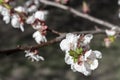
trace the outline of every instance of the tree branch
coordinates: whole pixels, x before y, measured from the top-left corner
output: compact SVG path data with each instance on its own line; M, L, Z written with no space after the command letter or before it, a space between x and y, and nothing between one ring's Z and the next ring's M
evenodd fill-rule
M4 50L0 50L0 54L6 53L4 54L10 54L23 51L33 49L38 49L38 48L46 46L59 42L64 38L65 38L65 37L67 33L63 33L57 32L60 34L59 37L57 37L47 42L40 44L39 44L32 46L19 46L16 48ZM71 33L78 34L86 34L91 33L92 34L105 33L105 30L101 30L97 31L98 30L95 30L91 31L85 31L77 32L73 32ZM52 30L56 32L58 31Z
M116 25L112 24L108 22L94 17L87 14L85 14L70 7L57 3L52 1L44 0L39 0L40 2L47 5L56 7L70 12L78 16L88 20L90 21L101 25L111 29L112 28L114 28L120 31L120 27Z

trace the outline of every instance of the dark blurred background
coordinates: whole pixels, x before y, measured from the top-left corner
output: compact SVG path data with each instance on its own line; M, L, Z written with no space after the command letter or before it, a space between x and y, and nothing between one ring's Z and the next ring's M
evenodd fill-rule
M105 48L103 44L103 40L105 36L106 35L102 35L98 34L100 35L95 35L93 40L92 41L91 46L94 51L95 49L99 50L103 53L103 57L100 61L99 63L99 67L94 71L93 71L92 75L87 77L78 72L74 72L71 70L69 65L65 64L64 59L64 53L60 50L59 43L45 47L39 49L40 53L40 55L44 57L45 61L36 62L32 62L26 58L24 56L24 52L18 53L11 55L0 54L0 80L120 80L120 47L119 38L114 42L110 48ZM47 19L47 25L51 28L55 29L62 32L80 31L87 30L93 30L96 25L100 28L104 28L103 26L96 24L82 18L76 16L66 11L64 11L60 9L48 6L46 9L49 9L49 13ZM8 49L16 47L18 45L31 45L36 44L36 43L32 37L33 32L36 32L29 25L25 25L25 32L21 32L20 30L12 28L11 24L8 25L3 22L1 17L0 22L0 50L4 49ZM118 11L119 7L117 3L118 3L118 0L87 0L85 1L89 4L90 10L89 14L100 19L102 19L114 24L120 25L120 20L118 17ZM70 0L70 2L66 5L71 6L79 11L81 11L82 4L83 0ZM53 34L48 34L48 40L49 40L54 37ZM21 4L23 4L24 0L17 1Z

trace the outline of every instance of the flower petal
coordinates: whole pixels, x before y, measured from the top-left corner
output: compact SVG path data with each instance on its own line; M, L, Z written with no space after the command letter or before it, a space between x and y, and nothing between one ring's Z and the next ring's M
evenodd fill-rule
M90 63L90 68L91 70L95 70L98 66L98 60L96 59L94 60L93 61L91 65Z
M65 57L65 63L67 63L69 65L74 63L73 60L73 58L68 54L70 53L66 52Z
M92 52L97 56L95 57L101 59L102 57L102 53L99 51L96 50Z
M69 51L70 49L70 43L65 39L63 39L60 44L60 47L62 51Z

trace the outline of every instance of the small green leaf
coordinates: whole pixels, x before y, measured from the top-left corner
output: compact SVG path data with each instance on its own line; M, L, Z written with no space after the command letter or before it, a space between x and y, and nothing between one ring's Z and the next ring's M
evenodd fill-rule
M71 50L69 52L70 56L72 56L74 58L78 58L79 55L75 52L77 51Z
M77 48L76 51L76 53L80 55L83 51L83 49L81 48Z
M73 57L76 58L80 57L79 56L76 52Z
M75 52L76 51L70 50L69 52L70 56L74 56Z
M74 63L78 62L78 59L76 58L74 58Z

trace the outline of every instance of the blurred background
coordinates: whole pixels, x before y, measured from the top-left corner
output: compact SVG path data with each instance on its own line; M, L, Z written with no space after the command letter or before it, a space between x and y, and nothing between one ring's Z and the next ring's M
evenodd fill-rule
M39 49L40 53L38 54L45 58L45 61L36 62L32 62L23 56L26 54L24 52L18 53L11 55L0 54L0 80L120 80L120 40L118 37L116 40L112 45L110 48L108 48L104 47L103 42L105 35L102 35L98 34L100 35L95 35L90 45L93 50L97 49L103 53L103 57L99 62L99 67L94 71L93 71L92 75L87 77L77 72L73 72L70 68L70 66L65 63L64 60L64 53L60 50L59 43L44 47ZM104 28L103 26L96 24L82 18L76 16L66 11L64 11L60 9L48 6L46 8L47 10L48 8L49 12L47 19L47 24L50 28L63 32L81 31L86 30L93 30L96 25L100 28ZM1 17L0 22L0 50L5 49L10 49L15 47L18 45L32 45L36 44L36 43L32 37L32 35L35 31L29 25L25 25L25 32L21 32L20 30L12 28L11 24L8 25L3 22ZM88 4L90 9L89 14L100 19L102 19L110 22L114 24L120 25L120 20L118 17L118 11L119 7L118 4L118 0L85 0ZM83 0L70 0L70 2L65 5L70 6L71 6L79 11L82 11L82 4ZM51 38L55 37L54 35L49 33L47 36L48 40L52 39ZM18 3L23 4L25 0L19 0Z

